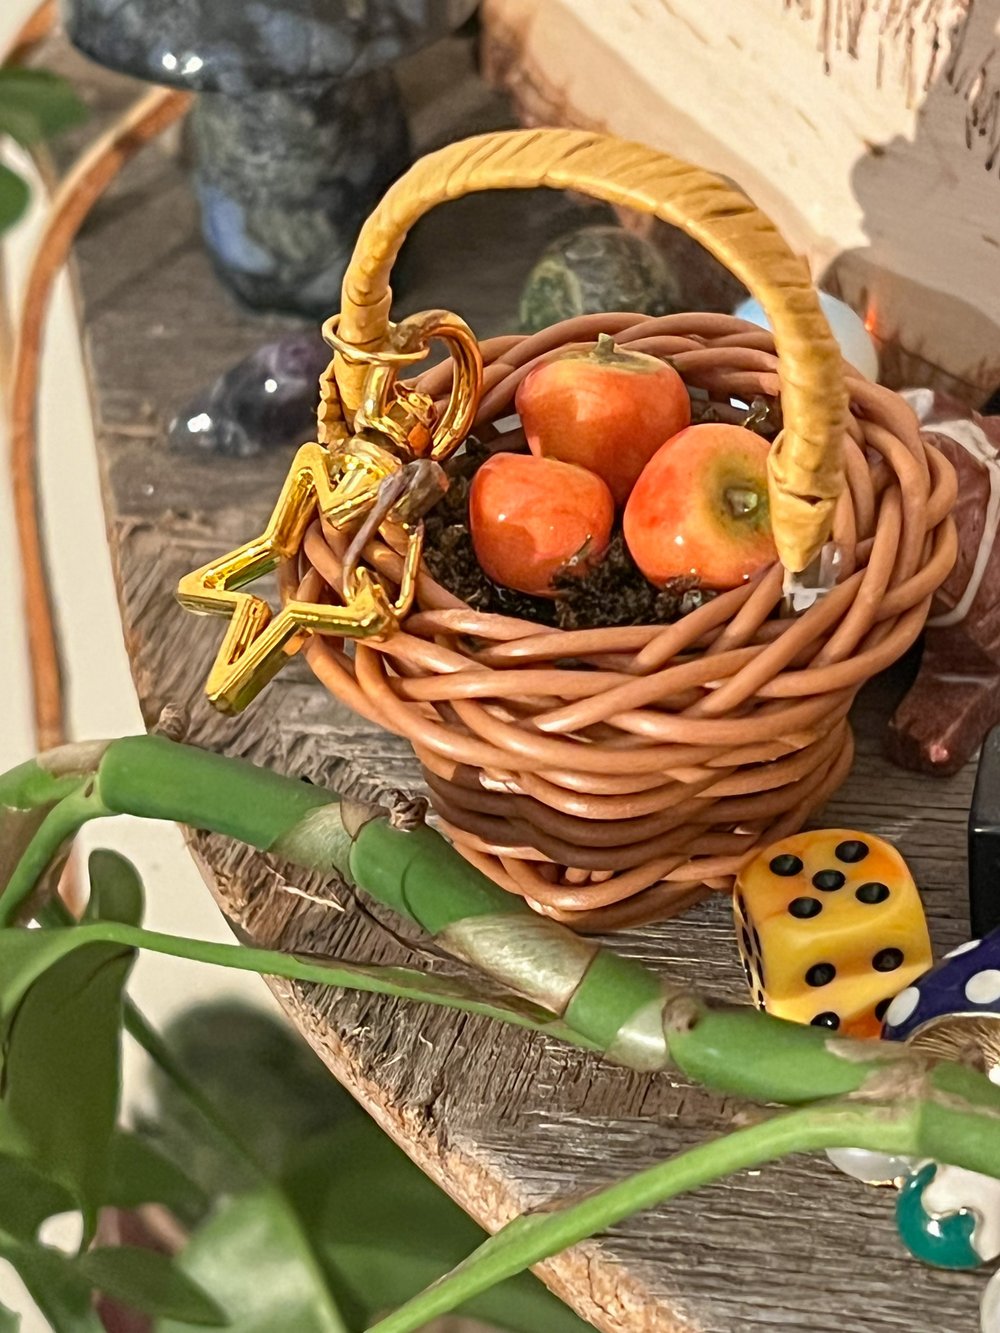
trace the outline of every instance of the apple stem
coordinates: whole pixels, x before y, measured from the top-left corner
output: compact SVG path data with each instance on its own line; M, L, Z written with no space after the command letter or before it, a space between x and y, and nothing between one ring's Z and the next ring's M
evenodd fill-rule
M596 355L603 359L610 359L618 355L619 350L612 335L605 333L600 333L597 338Z
M725 490L725 501L733 517L739 518L751 515L756 511L760 498L756 491L748 488L730 487Z

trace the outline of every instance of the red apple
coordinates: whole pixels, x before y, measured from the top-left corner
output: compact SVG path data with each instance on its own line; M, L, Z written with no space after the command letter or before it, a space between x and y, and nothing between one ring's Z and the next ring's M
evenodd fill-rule
M623 505L646 464L664 440L690 423L690 401L682 378L670 365L654 357L617 348L609 335L601 335L596 348L583 352L569 352L535 367L518 386L515 402L532 453L583 466L603 478L618 505Z
M778 558L770 526L766 465L769 443L750 430L732 424L706 423L688 427L666 442L647 464L634 488L624 514L624 534L629 551L642 573L658 587L679 576L696 576L703 587L720 591L735 587Z
M614 516L614 504L608 488L600 478L582 468L553 459L498 452L480 466L470 488L469 525L477 559L487 575L495 582L531 594L551 594L555 576L561 572L586 572L603 554L609 542Z

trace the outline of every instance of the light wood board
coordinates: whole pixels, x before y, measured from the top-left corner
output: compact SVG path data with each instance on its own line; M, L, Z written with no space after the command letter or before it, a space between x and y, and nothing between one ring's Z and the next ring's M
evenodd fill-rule
M886 383L927 383L978 405L1000 385L1000 0L543 0L484 0L486 67L492 79L512 94L524 121L597 127L651 144L729 176L744 188L808 259L818 281L862 311L882 347Z

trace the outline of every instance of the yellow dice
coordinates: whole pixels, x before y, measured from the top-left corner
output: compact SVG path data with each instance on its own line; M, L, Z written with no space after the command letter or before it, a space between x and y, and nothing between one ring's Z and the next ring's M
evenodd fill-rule
M931 946L920 896L906 863L893 846L871 835L845 830L819 830L793 836L767 848L744 868L734 889L734 913L739 946L751 992L759 1007L776 1016L857 1036L879 1036L883 1016L892 998L932 965Z

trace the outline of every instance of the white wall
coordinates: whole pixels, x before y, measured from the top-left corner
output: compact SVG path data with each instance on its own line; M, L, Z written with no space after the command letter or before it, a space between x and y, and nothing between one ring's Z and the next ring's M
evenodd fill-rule
M100 504L92 428L80 348L68 284L64 277L59 283L48 322L41 390L41 477L60 627L66 652L69 725L72 738L102 737L138 731L142 725L120 630ZM82 850L110 845L135 861L147 881L148 923L156 929L206 938L232 938L188 857L176 827L121 819L92 826L80 840ZM29 676L21 613L21 589L12 578L0 580L0 772L33 754ZM136 968L130 992L157 1024L196 1000L229 992L270 1004L269 992L258 978L223 973L177 961L143 957ZM44 204L37 196L31 215L5 241L15 291L24 273ZM7 468L0 471L0 569L15 571L17 558ZM49 1327L31 1309L16 1278L0 1264L0 1302L27 1312L22 1333L35 1333ZM142 1057L126 1042L125 1096L128 1106L142 1101L145 1085ZM4 0L0 5L0 49L32 9L37 0ZM0 423L0 444L7 455Z

